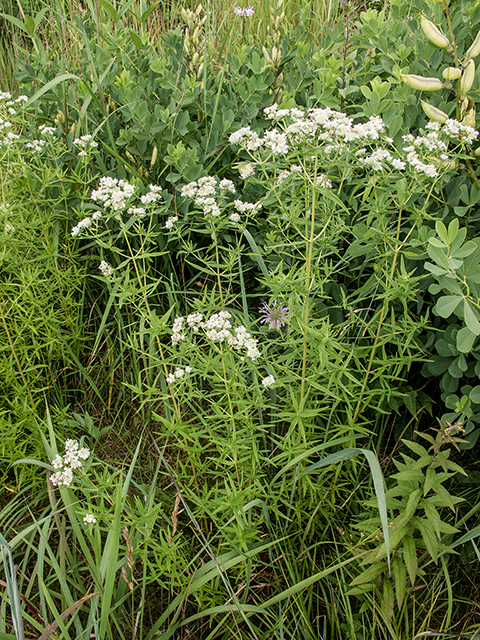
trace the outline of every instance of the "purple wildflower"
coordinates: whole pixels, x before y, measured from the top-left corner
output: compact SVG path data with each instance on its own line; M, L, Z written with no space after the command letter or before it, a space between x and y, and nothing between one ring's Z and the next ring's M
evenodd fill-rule
M262 323L269 323L269 329L279 329L284 326L288 319L289 308L274 300L273 304L269 305L265 302L262 303L259 309L259 313L264 317L259 321Z
M234 11L237 16L242 17L244 18L253 16L254 12L254 10L252 6L248 6L244 8L241 8L237 6L235 6Z

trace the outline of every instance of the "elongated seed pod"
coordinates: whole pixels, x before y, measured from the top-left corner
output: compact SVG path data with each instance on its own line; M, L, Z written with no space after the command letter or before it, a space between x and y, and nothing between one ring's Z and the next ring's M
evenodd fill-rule
M430 120L437 122L444 123L448 118L447 114L436 107L425 102L421 99L421 103L425 113Z
M440 48L445 48L449 47L450 43L448 39L437 27L434 23L429 20L424 16L422 16L421 21L421 26L427 38L434 44Z
M424 77L412 74L400 74L403 82L409 86L414 89L426 91L437 91L444 88L444 84L438 78L430 77Z
M456 80L461 77L461 69L454 67L448 67L443 71L442 75L445 80L452 81Z
M466 53L466 60L473 58L474 58L480 54L480 31L479 31L474 41Z
M475 64L472 58L468 63L466 67L463 72L460 84L460 89L462 94L466 94L471 88L473 84L475 76Z

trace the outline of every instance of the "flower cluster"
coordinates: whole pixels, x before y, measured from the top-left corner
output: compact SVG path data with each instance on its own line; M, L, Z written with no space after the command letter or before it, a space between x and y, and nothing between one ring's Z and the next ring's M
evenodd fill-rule
M104 208L110 207L115 211L126 209L126 203L132 196L135 190L135 186L121 179L118 179L107 176L103 176L100 180L100 185L98 190L91 191L91 199L95 201L99 201L103 203Z
M84 461L88 459L90 455L89 449L85 448L79 448L79 444L77 440L70 439L65 442L65 452L62 458L58 453L51 462L53 468L60 470L50 476L50 480L53 486L69 486L73 480L73 470L82 467Z
M236 6L235 6L234 10L235 14L239 17L248 18L253 16L254 14L254 10L252 6L248 6L243 8Z
M184 374L189 374L193 371L193 367L187 366L184 368L176 367L175 371L170 373L166 376L166 379L169 384L171 384L177 380L181 379L186 375Z
M86 524L95 524L97 521L93 514L86 514L83 519L83 522Z
M353 150L360 166L376 171L391 169L404 172L408 165L417 173L422 173L429 177L434 177L438 175L437 165L448 159L448 138L471 144L480 134L472 128L450 119L442 126L438 123L429 123L426 127L427 131L426 135L416 137L409 135L404 137L405 141L410 144L403 149L404 154L399 156L385 147L393 144L393 140L385 135L385 125L382 119L376 116L363 123L356 123L345 114L328 108L303 111L297 108L289 109L279 109L278 105L274 104L264 110L267 118L281 124L283 131L279 132L276 128L266 131L262 138L248 126L242 128L230 135L230 143L241 147L250 152L260 149L265 149L275 155L285 155L293 148L299 148L308 143L316 144L324 142L321 151L327 155L349 151L348 145L374 144L381 145L371 151L365 148ZM240 166L242 178L253 174L254 168L252 164ZM289 176L292 169L280 172L277 181L278 186ZM426 163L421 155L430 154ZM328 180L322 186L329 188Z
M273 385L275 383L275 379L273 375L270 375L268 376L262 380L262 385L266 388Z
M258 340L253 338L243 325L234 329L230 320L232 316L228 311L221 311L212 315L207 319L200 313L190 314L187 318L181 317L176 318L172 327L172 342L174 345L181 341L186 340L187 336L186 331L190 330L194 333L202 333L211 343L225 343L237 350L241 352L246 350L246 357L254 360L260 356L260 352L258 348Z
M217 200L218 195L223 198L228 191L233 194L237 192L232 181L227 179L223 179L218 183L216 178L210 176L206 176L184 186L181 191L181 196L192 198L197 206L203 210L205 216L211 215L214 218L218 218L221 214L221 208ZM233 204L237 212L244 213L255 213L262 207L261 203L244 203L239 200L235 200ZM232 213L229 218L232 222L237 223L241 220L239 213ZM240 170L242 177L247 177L253 173L249 173L249 168L252 165L245 165L246 169L244 171ZM176 217L167 220L166 228L171 228L176 220Z
M113 268L104 260L102 260L98 268L103 276L107 278L112 274L113 270Z
M86 135L76 138L72 143L77 146L81 149L78 153L79 157L83 157L87 156L89 151L90 151L94 148L98 147L98 142L94 141L92 135Z
M100 179L99 189L92 191L91 196L92 201L100 201L105 209L110 208L115 212L121 211L126 209L128 202L133 195L136 187L124 180L105 176ZM93 212L92 216L84 218L73 227L71 231L72 238L79 235L82 230L89 228L93 225L93 222L99 220L103 214L98 210ZM148 192L140 197L140 201L144 205L157 202L161 199L161 187L150 184ZM133 206L127 209L127 214L141 218L146 215L146 208ZM92 142L87 140L85 144L92 144Z
M15 100L10 92L0 92L0 101L4 101L1 106L6 107L10 115L15 115L17 112L14 106L20 103L24 103L28 102L28 97L25 95L20 95Z

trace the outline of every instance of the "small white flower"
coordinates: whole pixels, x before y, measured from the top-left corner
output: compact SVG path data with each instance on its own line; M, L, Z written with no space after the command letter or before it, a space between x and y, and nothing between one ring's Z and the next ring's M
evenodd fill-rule
M168 229L170 229L174 227L174 225L178 220L178 216L170 216L167 220L165 224L165 228Z
M253 165L249 163L239 167L239 172L242 179L246 179L251 176L255 173Z
M86 524L95 524L97 521L93 514L86 514L83 519L83 522Z
M63 461L62 457L58 454L57 454L51 463L54 469L61 469L63 466Z
M231 180L226 179L222 179L219 184L219 188L232 192L230 193L234 193L236 192L234 184Z
M262 381L262 385L266 388L274 384L275 382L273 375L269 375L269 376L263 379Z
M103 276L107 278L112 274L113 270L113 268L104 260L102 260L98 268Z

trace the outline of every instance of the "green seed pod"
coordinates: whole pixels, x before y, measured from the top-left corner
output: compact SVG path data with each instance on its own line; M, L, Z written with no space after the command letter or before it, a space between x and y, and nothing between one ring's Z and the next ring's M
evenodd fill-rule
M414 89L426 91L437 91L444 88L444 84L438 78L430 77L424 77L412 74L400 74L403 82L409 86Z
M421 103L425 113L430 120L437 122L444 123L448 118L447 114L436 107L425 102L421 99Z
M471 46L466 53L466 60L470 60L468 59L474 58L480 54L480 30Z
M460 85L460 89L462 94L466 94L471 88L473 84L475 76L475 62L471 59L468 63L466 67L463 72Z
M462 74L461 69L454 67L448 67L443 71L442 75L445 80L452 81L456 80L461 77Z
M450 43L447 37L438 29L434 23L429 20L424 16L422 16L421 21L421 26L427 38L434 44L440 48L446 48L450 46Z

